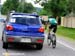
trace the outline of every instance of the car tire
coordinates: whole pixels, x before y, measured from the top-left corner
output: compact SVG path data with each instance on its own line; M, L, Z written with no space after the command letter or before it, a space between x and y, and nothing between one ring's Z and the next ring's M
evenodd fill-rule
M3 42L3 48L6 49L8 48L8 43Z
M43 44L37 44L36 47L37 50L42 50L43 46Z

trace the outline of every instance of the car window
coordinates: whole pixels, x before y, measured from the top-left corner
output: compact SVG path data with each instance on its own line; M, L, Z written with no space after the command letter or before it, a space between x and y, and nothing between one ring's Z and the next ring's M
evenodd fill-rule
M31 18L19 17L12 17L12 19L10 19L10 22L19 24L32 25L36 25L40 24L40 22L39 18Z

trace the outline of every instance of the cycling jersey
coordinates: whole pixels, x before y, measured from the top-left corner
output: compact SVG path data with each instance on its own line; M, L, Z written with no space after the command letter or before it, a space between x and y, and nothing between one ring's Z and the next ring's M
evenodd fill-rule
M56 25L57 23L56 19L54 18L50 18L48 19L50 24L52 25Z

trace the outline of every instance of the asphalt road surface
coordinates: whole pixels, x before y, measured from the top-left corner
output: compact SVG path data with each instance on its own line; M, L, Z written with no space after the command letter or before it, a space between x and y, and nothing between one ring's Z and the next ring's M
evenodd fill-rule
M3 29L3 25L4 24L0 23L0 56L75 56L75 50L73 50L73 49L68 47L65 45L58 43L57 42L57 47L54 49L52 49L52 47L47 45L47 41L45 36L45 38L44 45L42 50L34 50L36 49L29 47L31 48L26 47L22 47L22 46L18 48L12 47L7 49L7 50L2 48L2 43L1 38Z

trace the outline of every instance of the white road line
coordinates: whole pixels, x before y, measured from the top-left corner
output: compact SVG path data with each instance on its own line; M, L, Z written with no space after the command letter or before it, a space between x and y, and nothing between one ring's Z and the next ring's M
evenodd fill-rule
M72 47L65 43L58 40L57 41L58 43L62 45L71 49L74 51L75 51L75 48Z

